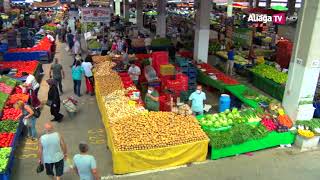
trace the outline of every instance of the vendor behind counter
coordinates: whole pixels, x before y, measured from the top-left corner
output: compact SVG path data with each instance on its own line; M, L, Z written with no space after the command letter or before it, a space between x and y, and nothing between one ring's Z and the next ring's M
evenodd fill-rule
M159 111L159 94L155 88L151 86L149 86L148 89L147 94L145 96L145 108L150 111Z

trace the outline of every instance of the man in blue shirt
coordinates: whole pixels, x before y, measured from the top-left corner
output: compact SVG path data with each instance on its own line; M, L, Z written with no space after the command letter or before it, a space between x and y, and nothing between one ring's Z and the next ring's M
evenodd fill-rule
M191 94L189 98L189 101L191 101L192 105L191 107L193 114L197 116L197 115L201 115L203 114L204 106L204 101L206 100L206 96L204 92L202 92L202 86L200 85L198 85L196 91Z
M234 60L235 54L234 47L231 47L227 54L228 58L226 70L226 73L231 76L233 73Z
M79 146L80 154L76 154L73 159L75 172L79 175L80 179L81 180L99 180L100 178L98 175L97 171L96 162L95 158L91 155L88 154L88 149L89 149L88 145L84 142L80 142Z

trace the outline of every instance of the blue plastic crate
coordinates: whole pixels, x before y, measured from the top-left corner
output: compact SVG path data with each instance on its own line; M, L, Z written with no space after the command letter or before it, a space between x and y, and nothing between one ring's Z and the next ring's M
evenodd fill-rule
M193 67L189 67L188 69L188 73L197 73L197 69Z
M195 84L197 82L197 78L196 77L190 78L189 76L188 83L193 84Z
M178 58L177 57L176 62L179 67L188 67L189 65L189 63L187 59L183 58Z

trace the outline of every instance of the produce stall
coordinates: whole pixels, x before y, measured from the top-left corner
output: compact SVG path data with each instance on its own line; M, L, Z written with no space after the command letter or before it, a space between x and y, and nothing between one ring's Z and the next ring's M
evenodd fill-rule
M196 65L198 66L198 72L197 81L208 86L211 86L215 88L221 90L219 91L224 91L227 85L235 85L239 84L239 82L231 77L226 75L222 72L208 64L204 63Z
M251 69L252 75L252 81L253 85L272 96L273 97L281 101L283 98L284 93L285 89L285 84L287 80L288 74L283 72L281 72L274 67L270 65L262 64L260 64Z
M40 63L37 61L13 61L11 62L3 61L1 62L0 63L0 70L7 70L8 72L8 74L6 75L19 80L23 80L26 78L24 77L23 77L22 73L25 72L32 74L36 77L40 76L39 75L39 67Z
M49 61L52 57L53 52L54 48L54 42L52 42L46 37L43 38L43 39L38 42L38 44L37 44L31 48L21 48L9 49L7 53L5 53L3 57L5 61L15 61L19 60L26 61L34 60L43 61Z
M244 153L255 151L280 145L292 144L295 139L295 132L289 131L293 124L287 115L283 114L283 110L279 109L275 110L280 113L276 113L277 118L271 118L273 116L261 110L255 109L246 109L239 111L236 108L231 111L228 110L218 114L210 114L203 116L198 116L197 118L205 132L207 133L210 139L211 153L211 159L219 159L225 157L232 156Z
M17 81L14 80L5 76L0 79L0 102L1 110L2 114L0 122L0 180L6 180L10 179L10 176L12 171L14 159L14 152L18 143L22 129L23 123L21 118L22 116L22 111L12 108L12 105L23 96L25 101L29 100L28 99L28 95L22 95L16 94L15 88Z
M109 61L107 57L96 56L92 58L95 63L99 63L94 70L95 82L95 88L98 105L106 131L108 146L112 154L113 164L113 172L116 174L122 174L147 170L159 169L181 165L193 162L200 162L206 159L208 143L208 139L205 133L201 129L196 119L192 116L185 116L179 115L169 112L149 112L144 109L140 98L133 95L133 92L139 92L128 78L126 73L117 73L111 69L115 64Z

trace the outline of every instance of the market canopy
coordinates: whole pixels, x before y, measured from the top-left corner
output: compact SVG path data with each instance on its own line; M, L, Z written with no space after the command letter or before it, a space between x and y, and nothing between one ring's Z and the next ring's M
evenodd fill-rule
M34 7L41 8L46 8L57 7L61 6L61 5L60 1L56 0L57 1L49 2L35 2L31 5Z

